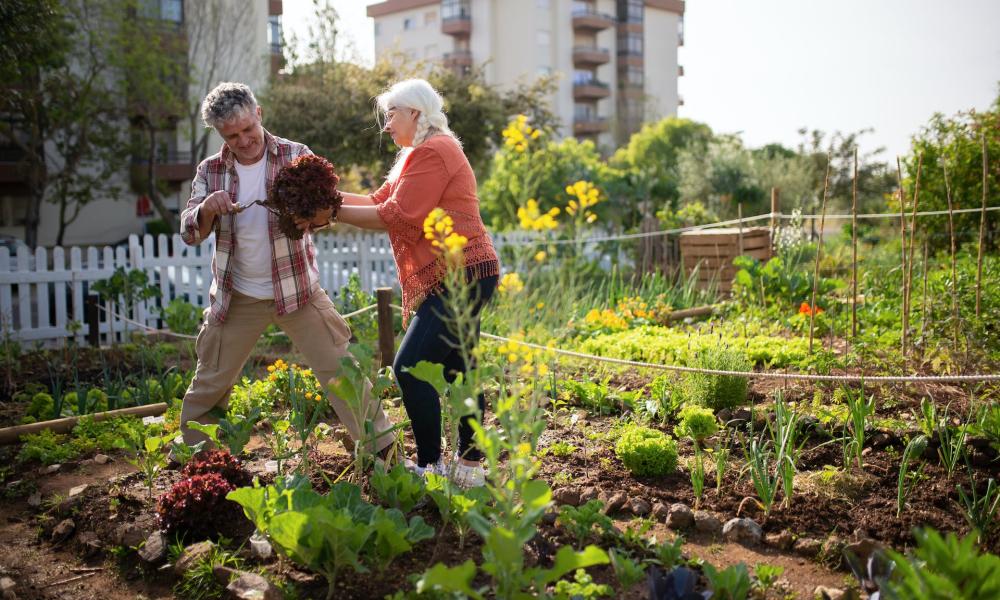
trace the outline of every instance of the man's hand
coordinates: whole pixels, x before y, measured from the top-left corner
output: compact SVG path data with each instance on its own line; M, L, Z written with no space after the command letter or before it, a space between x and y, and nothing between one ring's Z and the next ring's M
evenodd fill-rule
M311 220L295 217L295 223L299 230L303 231L319 229L329 225L333 214L333 207L326 209L319 209Z
M222 189L207 196L203 202L199 212L207 218L213 219L217 216L237 212L239 208L238 204L233 203L228 193Z

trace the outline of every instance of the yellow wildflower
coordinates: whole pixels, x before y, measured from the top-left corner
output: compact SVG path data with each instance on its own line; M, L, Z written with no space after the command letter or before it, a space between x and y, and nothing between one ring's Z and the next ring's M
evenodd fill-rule
M515 272L504 274L498 286L498 292L510 294L516 294L524 290L524 285L519 275Z
M534 260L537 262L543 262L547 257L547 253L544 251L538 251L534 256Z
M273 373L276 369L276 367L272 364L267 367L267 371L270 373Z

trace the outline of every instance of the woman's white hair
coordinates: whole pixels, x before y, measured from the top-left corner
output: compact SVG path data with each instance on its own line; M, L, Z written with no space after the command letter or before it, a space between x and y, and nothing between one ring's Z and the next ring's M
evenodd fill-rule
M431 137L437 135L447 135L457 140L458 139L448 126L448 120L443 111L443 98L425 79L409 79L398 82L376 98L376 104L382 116L391 109L409 109L419 111L416 130L411 147L403 148L399 153L389 175L389 180L396 180L409 152Z

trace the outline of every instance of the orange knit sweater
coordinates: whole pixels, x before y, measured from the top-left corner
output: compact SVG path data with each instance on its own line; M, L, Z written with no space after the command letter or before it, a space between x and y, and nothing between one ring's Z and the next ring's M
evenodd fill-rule
M499 259L480 215L475 175L458 141L448 135L437 135L425 141L410 152L398 177L394 182L386 181L371 197L382 220L386 223L402 290L404 323L426 296L437 289L444 277L444 269L436 250L424 236L423 221L436 206L441 208L453 219L455 232L468 238L464 253L466 267L477 279L499 275Z

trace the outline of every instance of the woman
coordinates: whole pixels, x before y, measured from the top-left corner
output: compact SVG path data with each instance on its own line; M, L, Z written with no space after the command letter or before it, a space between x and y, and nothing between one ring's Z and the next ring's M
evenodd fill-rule
M442 97L422 78L399 82L377 98L378 107L386 117L384 129L401 149L385 183L374 194L364 196L346 193L336 220L363 228L388 231L403 295L404 322L416 307L392 367L401 388L403 402L412 425L417 448L417 461L409 467L420 474L428 470L444 476L449 473L441 454L441 404L436 389L405 371L422 360L443 364L449 379L471 367L454 347L454 335L450 332L441 287L443 275L438 251L424 235L423 222L432 209L440 207L452 218L454 232L469 239L464 249L466 280L471 287L477 333L479 313L496 289L500 266L498 257L480 216L475 175L458 139L450 129L442 109ZM472 444L473 431L469 423L470 415L459 422L459 445L452 471L455 482L468 488L485 483L480 453ZM478 400L481 415L485 410L485 399L481 394Z

